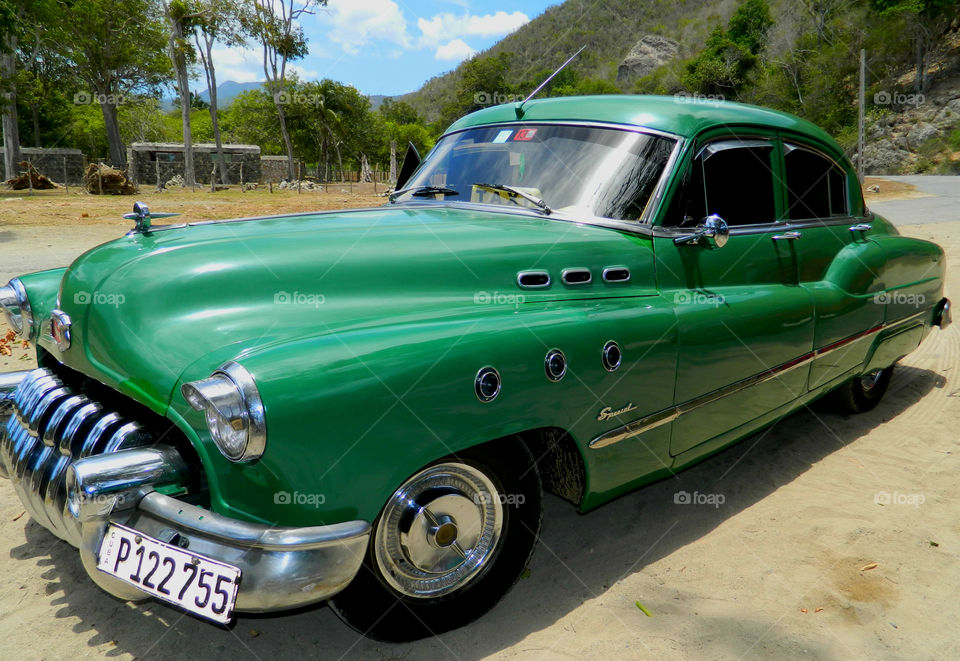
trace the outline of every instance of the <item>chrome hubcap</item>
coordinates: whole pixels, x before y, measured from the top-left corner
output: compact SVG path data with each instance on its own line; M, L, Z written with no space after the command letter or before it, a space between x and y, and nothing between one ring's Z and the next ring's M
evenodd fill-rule
M503 507L500 495L489 478L476 468L460 463L444 463L425 469L406 482L388 501L377 528L374 551L376 560L383 576L394 589L407 596L421 598L442 596L459 589L477 576L491 561L500 539L503 522Z
M878 369L862 377L861 378L861 383L864 390L867 391L871 390L879 381L883 371Z

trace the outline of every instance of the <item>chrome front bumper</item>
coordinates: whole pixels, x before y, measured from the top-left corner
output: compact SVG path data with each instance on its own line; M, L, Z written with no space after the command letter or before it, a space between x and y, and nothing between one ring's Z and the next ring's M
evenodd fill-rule
M236 611L262 612L294 608L327 599L346 587L361 567L370 534L370 523L359 521L312 527L276 527L236 520L187 503L155 490L173 491L185 482L188 469L175 448L156 443L147 431L68 387L51 370L0 374L0 475L9 477L27 512L41 525L79 549L83 565L94 582L113 595L126 600L148 599L149 595L96 569L102 538L110 522L126 525L145 535L240 568L242 573Z

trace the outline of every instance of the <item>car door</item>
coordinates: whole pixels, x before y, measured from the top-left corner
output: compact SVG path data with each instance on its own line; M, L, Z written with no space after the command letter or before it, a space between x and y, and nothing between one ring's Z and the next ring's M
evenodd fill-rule
M714 439L718 440L805 394L808 366L800 360L810 353L814 338L813 302L810 292L798 284L799 270L794 244L800 239L783 228L783 192L780 183L780 150L775 134L752 131L745 133L723 131L701 138L690 152L654 239L661 293L673 301L679 330L679 353L674 398L678 413L672 428L671 453L674 457ZM706 241L686 242L696 225L713 213L723 218L730 228L726 245L712 249Z
M837 161L816 144L801 138L784 135L782 145L786 216L792 230L802 234L802 238L793 244L799 267L799 282L813 297L817 323L814 345L819 353L811 365L809 388L814 389L834 381L840 381L864 361L873 338L864 336L862 332L878 327L883 321L883 308L871 292L876 253L868 246L870 226L852 214L853 202L859 195L859 184L852 168ZM845 265L856 265L857 276L851 278Z

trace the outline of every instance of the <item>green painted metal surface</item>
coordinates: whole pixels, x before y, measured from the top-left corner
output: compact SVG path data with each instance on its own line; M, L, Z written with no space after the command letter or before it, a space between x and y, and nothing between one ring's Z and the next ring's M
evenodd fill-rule
M412 203L361 211L302 215L186 227L125 236L82 255L68 268L23 277L35 310L45 319L57 304L73 319L73 346L62 353L42 329L37 342L57 359L170 418L195 445L208 478L212 509L236 517L291 526L375 518L390 494L412 473L443 456L493 439L543 428L568 431L585 466L584 510L714 453L857 374L897 359L929 331L942 290L945 265L942 250L932 243L901 237L887 221L864 214L857 181L831 139L805 121L773 111L730 104L685 103L650 97L605 97L540 101L529 103L524 121L596 121L640 125L688 137L652 223L660 225L701 138L750 127L767 135L807 139L845 164L851 216L803 226L804 239L786 245L770 240L781 226L736 234L720 249L677 244L657 227L613 228L556 219L528 212L450 203ZM185 382L203 378L227 360L238 360L254 377L265 405L268 439L263 459L245 466L228 462L214 447L201 415L187 406L178 389ZM663 425L609 446L592 450L589 441L620 426L694 402L699 404ZM504 385L497 400L482 404L473 392L476 372L486 365L498 368ZM710 394L807 356L813 358L771 380L708 402ZM484 110L459 121L452 129L517 120L512 106ZM570 370L559 384L545 378L543 357L553 348L564 350ZM554 279L546 289L519 289L517 273L545 269ZM623 365L611 373L601 365L601 348L611 339L623 348ZM564 268L588 267L594 277L589 285L565 286L559 279ZM281 491L323 495L311 505L283 504L275 496ZM605 283L600 275L606 267L629 267L630 283ZM847 339L904 319L908 326ZM855 235L848 225L871 222L871 230ZM845 348L818 357L813 353L840 342ZM783 218L783 191L777 192L777 218Z

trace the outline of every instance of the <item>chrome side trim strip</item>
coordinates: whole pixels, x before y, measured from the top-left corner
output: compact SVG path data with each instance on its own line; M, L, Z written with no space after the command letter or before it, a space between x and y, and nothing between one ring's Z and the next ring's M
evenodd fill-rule
M881 331L902 326L928 314L928 311L922 311L897 321L880 325L810 352L793 360L715 390L688 401L657 412L597 436L587 444L590 449L600 449L642 434L675 420L682 415L748 388L756 386L806 365L821 357L854 341Z

